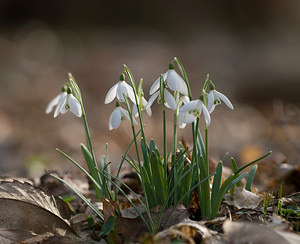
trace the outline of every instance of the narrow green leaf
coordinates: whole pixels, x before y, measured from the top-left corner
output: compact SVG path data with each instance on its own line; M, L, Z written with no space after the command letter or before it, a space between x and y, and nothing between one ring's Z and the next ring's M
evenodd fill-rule
M248 175L246 186L245 189L249 191L251 191L251 186L254 179L254 178L258 165L254 165L251 169L249 173L249 177Z
M212 203L214 203L216 200L217 193L219 192L220 186L222 175L222 169L223 165L221 161L220 161L216 168L216 173L214 177L212 189L211 202Z
M236 171L235 170L234 174L238 174L239 173L248 167L257 162L265 158L273 152L270 151L261 157L247 164L240 168Z
M60 178L55 175L51 174L51 176L52 176L58 180L64 183L65 184L71 189L86 203L100 218L100 219L104 220L104 216L103 215L93 204L78 191L71 185L66 181Z
M232 171L234 172L238 170L238 166L236 162L233 157L231 157L231 161ZM237 184L238 187L241 187L241 183L239 181ZM239 174L234 174L237 176L239 176ZM233 190L232 188L231 190Z
M99 235L100 236L104 235L108 235L112 230L114 230L116 223L116 217L112 215L111 215L104 224L101 229L101 231Z
M233 186L239 182L240 182L241 179L245 177L245 176L249 173L245 172L244 173L240 175L233 180L232 181L227 187L226 190L226 192Z
M118 185L115 181L119 182L121 184L133 194L140 203L148 216L150 223L151 226L153 226L153 224L149 208L147 208L143 202L135 192L126 184L117 178L110 174L108 175L112 178L110 179L106 178L122 193L127 200L133 207L136 211L143 221L150 233L152 229L146 220L143 215L137 207L122 189ZM105 176L106 177L102 172L98 172L101 174Z

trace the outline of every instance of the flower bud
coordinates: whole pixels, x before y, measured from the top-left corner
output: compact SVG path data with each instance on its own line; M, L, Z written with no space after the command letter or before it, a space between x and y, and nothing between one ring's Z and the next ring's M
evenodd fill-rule
M174 70L174 64L175 63L171 62L169 64L169 70Z
M120 81L125 81L125 75L122 73L120 76Z
M67 90L67 94L72 94L72 90L71 87L68 87Z
M67 86L65 85L63 85L61 89L61 92L66 92L67 90Z

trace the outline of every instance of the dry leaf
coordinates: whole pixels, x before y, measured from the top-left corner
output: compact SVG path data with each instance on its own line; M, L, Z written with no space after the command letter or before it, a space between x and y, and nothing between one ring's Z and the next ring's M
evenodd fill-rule
M238 208L251 208L253 209L257 207L261 201L262 200L260 196L256 194L246 190L245 188L241 187L235 187L234 192L233 194L226 194L224 197L225 201L224 202L230 205L236 206Z
M71 212L67 204L59 198L29 184L16 181L9 182L7 181L0 181L0 228L2 228L1 235L4 238L10 239L12 235L19 236L20 239L13 241L23 241L22 238L29 237L26 239L47 233L47 238L49 235L72 236L76 236L70 225L69 220L71 216Z
M174 225L167 229L155 235L154 239L154 243L172 243L172 241L180 239L181 240L186 242L184 243L207 243L208 239L212 238L213 234L217 234L215 232L210 230L205 226L201 223L188 220L184 222Z
M108 199L106 196L102 196L103 208L104 222L106 222L108 218L112 215L116 216L116 210L118 206L118 205L116 201L112 199Z
M139 216L135 218L117 217L117 222L116 229L120 236L125 239L138 240L142 235L148 231L142 219ZM171 226L181 222L188 217L188 212L186 208L180 203L171 214L173 207L164 210L161 220L161 224L160 229L165 229ZM151 216L154 223L156 222L159 216L161 205L151 209ZM149 219L145 211L143 214L144 218L148 221ZM167 224L165 223L170 214L171 215Z
M229 243L236 244L252 243L259 244L271 243L274 244L283 244L281 243L290 244L296 244L300 243L300 237L294 234L286 232L278 231L273 230L261 225L251 223L243 222L237 222L225 221L223 225L223 230L228 240L229 238Z

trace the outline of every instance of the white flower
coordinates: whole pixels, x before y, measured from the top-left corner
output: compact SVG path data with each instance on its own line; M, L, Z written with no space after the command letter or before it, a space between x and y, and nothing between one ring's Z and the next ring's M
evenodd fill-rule
M67 87L65 86L62 87L62 92L51 100L47 106L45 111L47 115L48 114L51 113L54 107L58 105L60 98L66 96L67 94L66 89L67 91Z
M119 103L117 102L116 108L114 110L111 114L109 120L109 130L116 129L120 126L121 122L125 120L125 118L126 116L129 121L131 120L129 115L128 111L120 107ZM133 119L133 123L136 125L138 124L134 118L131 119Z
M57 106L54 113L54 118L56 118L60 113L63 114L64 114L69 110L78 117L81 117L82 115L82 111L81 106L77 99L73 96L71 88L68 88L67 92L60 96Z
M176 110L177 104L174 98L170 92L166 89L164 89L164 94L165 106L166 106L174 110ZM159 104L161 101L160 90L159 90L155 92L149 99L145 109L148 110L156 99L157 97Z
M215 90L213 84L211 84L211 86L210 91L208 95L208 99L207 108L210 113L212 113L214 110L216 105L220 104L221 102L221 100L231 109L233 110L234 108L232 104L228 98L223 94L222 93Z
M182 122L187 124L190 123L194 122L197 117L201 117L200 116L203 110L203 112L205 120L207 126L209 126L210 122L210 115L207 109L202 100L198 99L197 100L193 100L186 103L181 107L179 111L180 113L184 113L188 112L188 113L193 116L184 116L184 118L182 118Z
M195 118L193 114L191 114L188 112L179 111L178 116L178 127L182 129L186 127L187 122L193 123L191 122L195 121ZM178 105L179 110L183 105L190 101L189 97L187 96L182 96L179 100Z
M184 80L178 75L174 69L174 64L171 62L169 65L169 70L165 73L163 74L163 78L169 88L174 91L178 91L182 94L187 96L188 95L188 91L187 86ZM150 89L150 95L154 94L159 88L160 86L160 76L153 84Z
M146 111L149 117L150 116L152 115L152 111L150 106L147 106L148 102L147 101L142 94L140 101L142 103L140 104L139 105L141 109L142 110L146 110ZM137 106L136 104L133 104L133 107L132 112L135 117L139 116L138 115Z
M113 101L116 96L118 100L125 101L125 99L123 95L124 94L134 103L136 103L134 94L133 89L132 87L125 82L125 76L122 74L121 73L120 80L120 81L111 88L110 89L107 94L105 98L105 104L107 104Z

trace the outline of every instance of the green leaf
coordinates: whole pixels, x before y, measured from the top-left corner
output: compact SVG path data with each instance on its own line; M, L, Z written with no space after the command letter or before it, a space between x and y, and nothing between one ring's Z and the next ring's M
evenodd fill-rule
M52 176L58 180L64 183L65 184L71 189L86 203L100 218L100 219L104 220L104 216L103 215L91 202L78 191L71 185L66 181L62 179L55 175L51 174L51 176Z
M223 165L221 161L220 161L216 168L216 173L214 177L212 189L211 202L212 203L214 203L216 200L216 198L220 188L220 186L222 175L222 169Z
M232 187L239 182L240 182L241 179L245 177L245 176L249 173L245 172L242 174L237 176L236 174L237 177L233 180L232 181L227 187L226 190L226 192Z
M234 172L238 170L238 166L236 162L233 157L231 157L231 161L232 171ZM241 183L239 181L236 185L239 187L241 187ZM234 175L239 176L238 172L237 174Z
M114 230L116 223L116 217L112 215L111 215L104 224L101 229L100 236L104 235L108 235L112 230Z
M100 201L102 198L103 193L102 191L104 187L99 174L96 170L97 166L94 161L92 156L90 152L83 143L80 144L82 152L88 166L90 174L101 187L100 190L95 184L95 189L97 196L97 197Z
M140 217L143 221L150 233L152 229L146 220L143 215L137 207L122 189L116 182L120 183L121 184L133 194L140 203L144 209L147 215L150 222L150 225L153 226L153 222L151 216L149 208L145 205L138 195L126 184L117 178L111 175L111 174L107 174L109 175L111 179L106 178L123 194L123 195L136 211ZM102 172L98 172L103 175L106 177Z
M245 189L249 191L251 191L251 186L254 179L254 178L258 165L254 165L251 169L249 173L249 177L248 175L246 186Z

